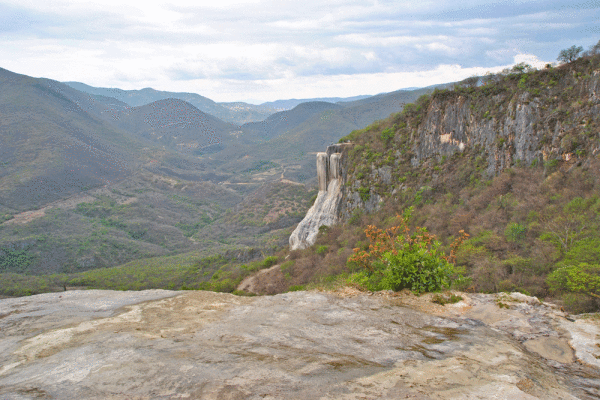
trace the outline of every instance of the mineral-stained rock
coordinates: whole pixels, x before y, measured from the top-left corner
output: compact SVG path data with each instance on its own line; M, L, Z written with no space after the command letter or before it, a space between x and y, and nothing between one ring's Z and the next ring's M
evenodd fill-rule
M0 399L279 399L398 399L590 399L599 397L600 371L582 359L579 348L593 353L599 331L597 319L568 321L560 311L544 303L534 304L506 296L461 294L465 300L446 307L431 303L431 295L384 292L369 294L347 289L334 293L296 292L266 297L239 297L228 294L198 291L179 292L161 291L125 292L97 291L74 291L0 300ZM548 337L558 349L570 342L575 349L570 358L546 358L543 348L529 352L523 343ZM584 334L586 343L573 342L570 331Z
M319 191L315 202L289 238L290 249L294 250L307 248L314 244L321 226L331 226L338 222L340 210L340 204L342 197L343 174L341 160L344 145L339 144L328 146L327 152L317 153L317 172Z
M289 241L291 250L303 249L311 246L315 242L321 226L333 226L338 220L339 204L341 200L341 187L339 179L334 179L329 182L327 191L319 191L314 204L308 211L305 217L296 228L290 237Z

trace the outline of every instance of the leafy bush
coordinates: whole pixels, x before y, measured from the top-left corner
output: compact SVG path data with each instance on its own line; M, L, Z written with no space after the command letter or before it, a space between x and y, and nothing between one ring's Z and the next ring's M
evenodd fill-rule
M517 242L525 238L526 231L526 227L518 223L511 223L507 225L504 233L507 241L512 242Z
M21 273L25 272L28 268L36 259L35 255L31 254L27 249L18 249L12 248L4 247L0 249L0 272L17 272Z
M382 278L379 283L380 289L385 289L397 291L408 288L418 293L436 291L449 286L450 281L450 277L453 273L453 266L444 258L439 248L440 242L427 243L429 242L416 242L414 243L404 243L402 247L396 253L390 252L384 254L384 261Z
M390 128L386 128L380 133L381 140L387 143L388 142L394 137L394 133L392 129Z
M565 265L572 265L583 262L590 264L600 264L600 238L596 237L590 237L581 240L574 243L566 253L562 262Z
M262 262L262 268L268 268L274 265L278 262L278 257L276 256L268 256L270 257L266 257Z
M557 269L548 276L547 281L551 291L556 292L566 292L584 294L595 298L600 299L600 265L592 265L585 263L580 263L577 265L573 265Z
M371 242L368 252L357 248L349 261L363 267L364 270L351 276L350 280L355 283L370 290L392 290L397 291L408 288L417 293L440 290L449 286L454 270L453 264L456 251L460 245L468 236L463 231L458 239L452 244L450 255L446 256L441 248L441 243L424 228L418 228L411 234L408 225L412 209L406 210L403 216L397 216L400 220L400 225L389 228L384 231L371 225L364 231Z
M324 245L320 245L322 246L318 246L316 250L316 253L320 255L324 254L328 251L328 247L330 246Z
M364 202L368 201L370 197L370 189L367 187L360 187L358 190L361 200Z

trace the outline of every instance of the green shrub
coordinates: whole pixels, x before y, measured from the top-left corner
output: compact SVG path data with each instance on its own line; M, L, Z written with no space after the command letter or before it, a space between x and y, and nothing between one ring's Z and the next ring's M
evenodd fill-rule
M26 249L18 249L3 247L0 250L0 272L12 272L23 273L33 264L36 259L35 255L31 253Z
M544 167L546 170L546 174L549 174L555 171L556 171L557 168L559 164L559 162L557 159L554 159L544 162Z
M449 256L445 255L441 248L441 243L424 228L417 228L412 235L408 226L412 208L405 211L404 215L400 217L400 225L389 228L384 231L373 226L369 226L365 231L372 244L369 247L369 252L357 248L354 255L347 261L363 266L364 270L351 276L350 281L369 290L392 290L396 291L407 288L417 293L440 290L449 286L451 282L451 278L455 273L453 264L455 252L468 235L463 233L451 246L451 252Z
M387 143L388 142L394 137L394 132L391 128L387 128L383 130L380 135L381 140Z
M506 240L510 242L516 242L520 241L525 238L526 231L526 227L518 223L514 222L509 224L508 224L504 232Z
M600 238L596 237L590 237L578 241L573 244L566 253L561 263L565 265L574 265L578 263L600 264Z
M274 265L278 262L278 257L276 256L269 256L264 259L261 264L262 264L262 268L268 268Z
M592 265L585 263L581 263L577 265L571 265L566 267L562 267L554 271L548 276L546 280L552 292L577 293L600 299L600 265Z
M348 220L348 224L353 225L359 222L360 219L362 215L362 210L357 208L352 214L352 215Z
M321 245L317 247L316 252L316 253L320 255L325 254L328 250L329 246L325 245Z
M383 269L381 280L379 283L379 290L392 290L397 291L408 288L417 293L436 291L449 286L450 278L454 271L452 265L444 258L440 248L440 243L436 241L430 244L424 242L408 243L404 243L397 253L389 252L384 254L382 266L378 267Z
M370 197L370 189L367 187L360 187L358 190L361 200L364 202L368 201Z

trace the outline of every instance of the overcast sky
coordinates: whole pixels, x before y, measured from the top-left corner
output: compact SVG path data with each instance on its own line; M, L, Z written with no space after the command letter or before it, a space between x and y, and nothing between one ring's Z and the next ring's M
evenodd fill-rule
M23 74L65 81L78 81L94 86L138 89L149 87L162 90L194 92L218 101L247 101L256 103L278 99L347 96L372 94L459 80L473 75L497 70L521 61L542 64L555 61L559 51L574 44L587 48L600 40L600 0L509 0L503 1L461 0L361 1L357 0L313 1L228 0L161 2L38 0L0 0L0 67Z

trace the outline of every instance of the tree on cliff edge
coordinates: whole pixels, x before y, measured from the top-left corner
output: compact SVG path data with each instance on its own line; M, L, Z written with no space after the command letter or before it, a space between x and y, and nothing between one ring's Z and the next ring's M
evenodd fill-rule
M567 63L571 62L577 59L579 55L583 50L583 47L574 45L570 47L571 48L561 50L557 59L559 61Z

